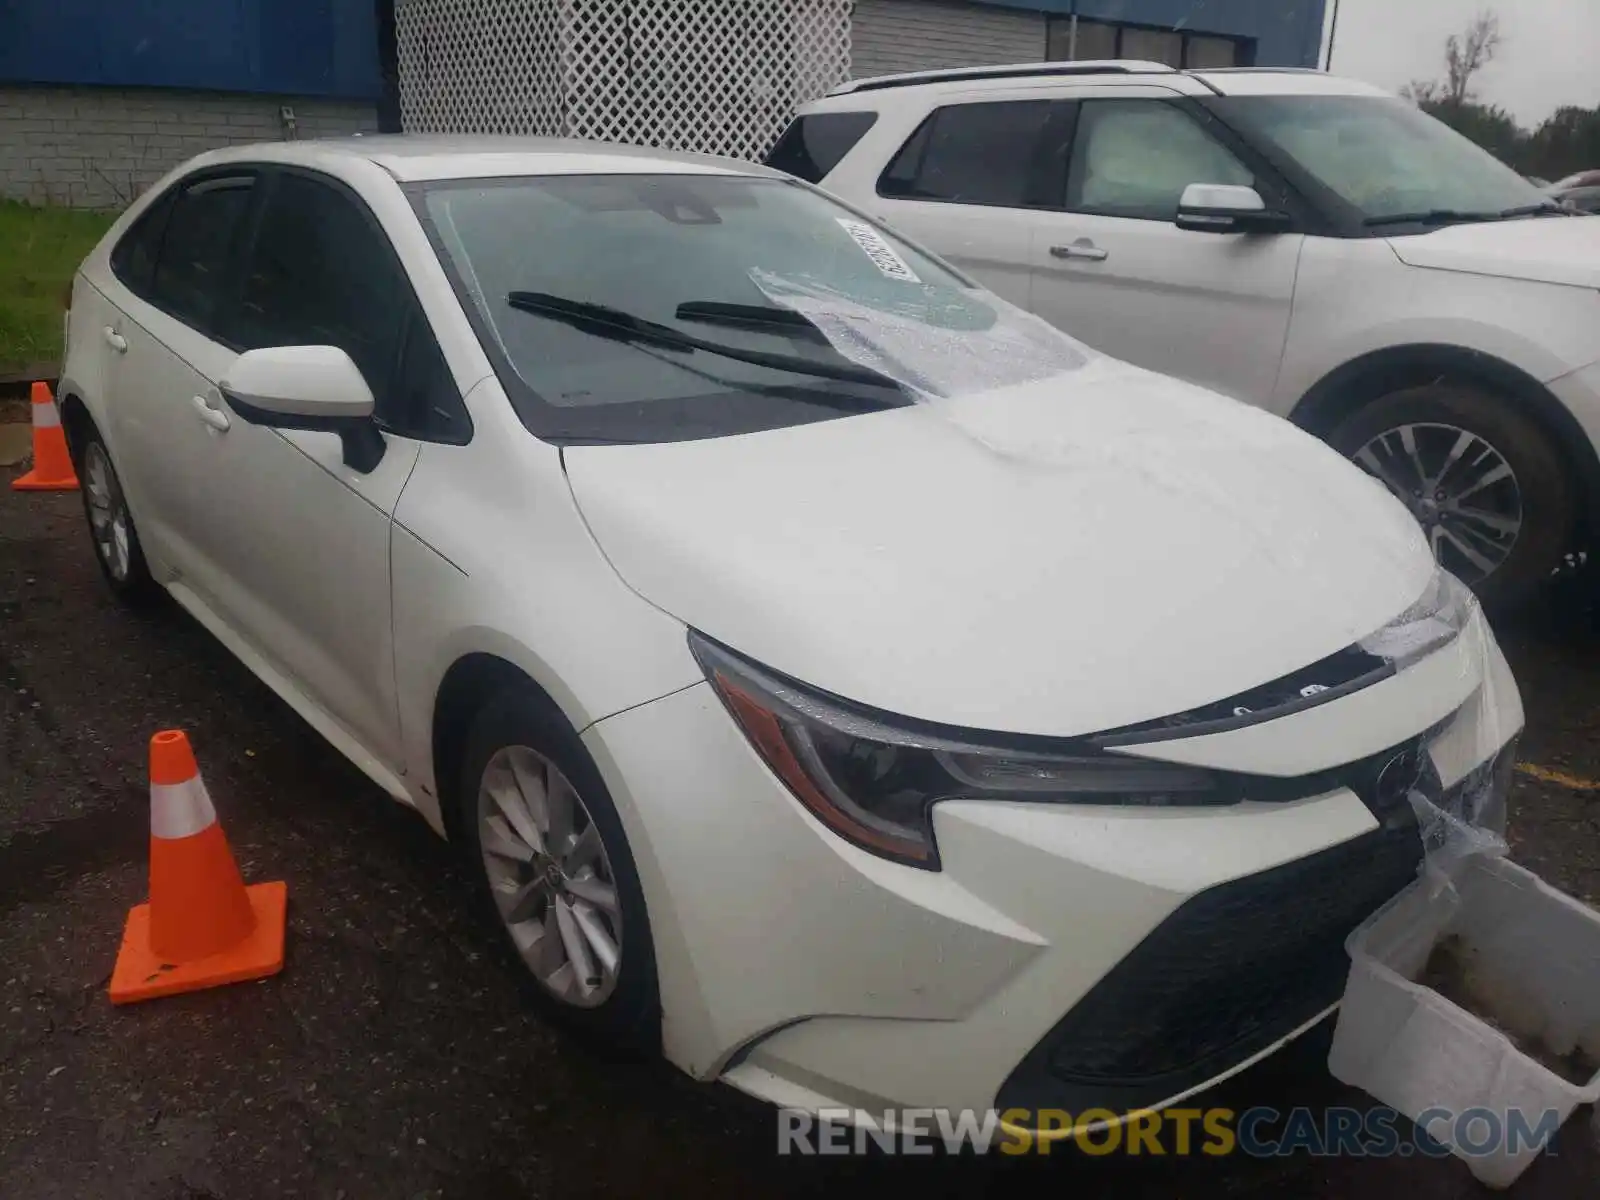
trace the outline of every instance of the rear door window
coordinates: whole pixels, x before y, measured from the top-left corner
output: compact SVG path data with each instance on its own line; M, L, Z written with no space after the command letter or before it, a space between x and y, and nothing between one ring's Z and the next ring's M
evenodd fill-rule
M793 121L765 159L765 165L814 184L821 182L855 146L877 121L877 114L868 112L827 112L800 116Z
M1043 151L1065 107L1049 101L1028 100L961 104L940 108L929 116L895 156L879 181L878 194L891 198L1006 207L1035 207L1049 202L1048 157Z
M208 178L186 186L178 196L168 218L150 288L150 301L182 322L202 332L209 332L213 315L228 286L229 266L254 192L255 176L246 174Z

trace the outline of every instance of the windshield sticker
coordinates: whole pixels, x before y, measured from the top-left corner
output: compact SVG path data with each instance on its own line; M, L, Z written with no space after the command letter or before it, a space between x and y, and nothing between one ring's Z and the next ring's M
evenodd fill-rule
M920 279L909 266L882 237L875 229L866 223L846 218L836 218L839 224L885 276L906 282L921 283Z

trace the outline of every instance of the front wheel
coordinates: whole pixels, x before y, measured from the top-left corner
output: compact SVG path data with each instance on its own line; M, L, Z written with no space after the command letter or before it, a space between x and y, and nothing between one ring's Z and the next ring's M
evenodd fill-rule
M1564 458L1542 427L1519 410L1513 399L1470 384L1443 382L1389 393L1360 409L1334 429L1329 442L1382 482L1416 516L1438 561L1472 588L1489 608L1516 604L1555 572L1569 548L1575 524L1575 492Z
M529 689L512 689L491 700L472 722L459 796L466 854L485 907L521 960L537 999L550 1014L575 1030L627 1051L653 1049L658 1005L652 941L642 890L623 829L600 775L574 733L549 703Z

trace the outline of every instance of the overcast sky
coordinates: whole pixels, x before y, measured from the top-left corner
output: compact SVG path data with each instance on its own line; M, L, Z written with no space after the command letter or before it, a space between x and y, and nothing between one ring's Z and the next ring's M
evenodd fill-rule
M1564 103L1590 107L1600 105L1600 0L1405 0L1339 0L1339 15L1331 70L1396 90L1415 78L1443 77L1443 45L1449 34L1463 30L1478 12L1489 6L1499 13L1504 42L1496 59L1475 84L1484 101L1504 106L1526 126L1536 125Z

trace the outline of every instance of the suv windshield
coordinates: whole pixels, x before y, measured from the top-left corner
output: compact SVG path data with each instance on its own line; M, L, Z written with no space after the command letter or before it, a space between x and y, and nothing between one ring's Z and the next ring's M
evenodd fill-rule
M805 185L778 179L686 173L622 175L579 174L428 183L413 189L414 201L524 423L537 435L555 441L630 442L681 440L757 431L911 404L923 376L897 367L908 343L955 341L971 361L1006 360L1014 309L888 233ZM1054 362L1075 366L1065 335Z
M1330 192L1355 210L1355 217L1371 226L1447 220L1498 220L1551 206L1549 197L1477 145L1404 100L1388 97L1310 95L1233 97L1213 101L1213 106L1230 124L1281 151Z

